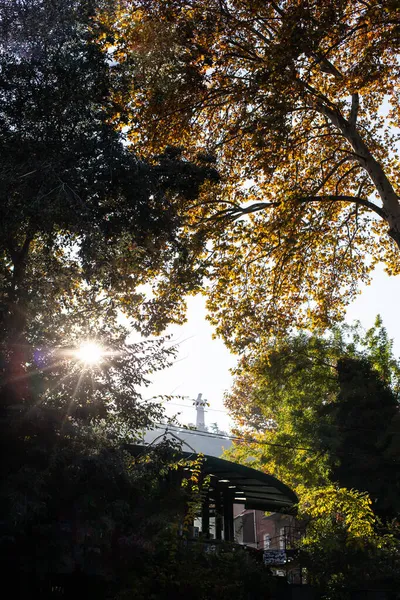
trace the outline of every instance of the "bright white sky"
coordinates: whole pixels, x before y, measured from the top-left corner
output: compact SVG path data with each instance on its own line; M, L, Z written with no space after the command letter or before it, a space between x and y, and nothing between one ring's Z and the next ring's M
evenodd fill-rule
M227 350L221 340L212 340L212 328L205 318L204 298L200 296L188 300L188 320L184 325L170 327L167 333L172 334L174 342L180 345L179 358L172 367L155 375L151 386L145 391L144 396L148 398L161 394L174 394L186 397L173 400L168 404L168 414L180 413L180 421L184 424L195 423L195 410L192 402L200 392L210 404L206 414L206 425L216 422L221 429L228 430L231 422L223 405L223 393L231 387L232 377L229 370L236 364L236 357ZM383 269L379 268L375 272L374 278L370 286L364 287L362 293L353 304L349 307L346 320L350 323L358 319L366 329L372 326L377 314L381 315L390 337L394 339L395 356L400 356L400 320L399 315L400 277L390 277L384 273Z

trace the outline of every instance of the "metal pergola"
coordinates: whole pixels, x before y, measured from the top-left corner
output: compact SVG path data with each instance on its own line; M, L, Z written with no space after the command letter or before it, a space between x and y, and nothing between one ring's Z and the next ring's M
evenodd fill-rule
M202 538L210 538L210 521L213 520L215 540L234 541L234 504L242 505L246 509L251 509L289 514L294 514L298 498L292 490L272 475L267 474L250 467L205 454L202 470L203 482L207 477L209 482L205 489L202 499L201 514L201 530ZM137 456L146 452L146 446L128 446L129 453ZM193 460L198 458L197 454L185 452L180 452L177 459Z
M227 541L234 541L234 513L233 508L234 504L244 505L244 509L252 509L290 514L296 512L294 507L298 501L297 497L291 489L274 477L249 467L211 456L206 455L204 459L203 476L209 476L210 483L202 504L202 519L201 532L204 537L208 537L210 532L210 518L215 518L215 539L223 539ZM187 453L183 453L184 457L191 456Z

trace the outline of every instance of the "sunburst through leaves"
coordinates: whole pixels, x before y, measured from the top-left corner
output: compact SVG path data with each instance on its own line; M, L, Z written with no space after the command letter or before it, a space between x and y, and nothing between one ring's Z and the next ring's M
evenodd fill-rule
M95 342L91 341L86 341L81 344L78 349L75 353L76 358L84 364L88 366L93 366L98 365L104 360L105 354L105 349L99 344Z

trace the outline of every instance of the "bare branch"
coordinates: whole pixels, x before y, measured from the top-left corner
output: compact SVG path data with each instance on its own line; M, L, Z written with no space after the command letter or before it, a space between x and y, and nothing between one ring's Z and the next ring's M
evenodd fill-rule
M235 218L244 215L253 213L267 208L272 208L277 207L282 203L280 201L274 202L269 203L263 202L259 202L251 205L245 208L239 206L236 210L228 211L232 213L232 217L235 212Z
M230 219L235 220L245 215L257 212L263 210L267 208L272 208L280 206L281 202L278 201L269 203L265 202L259 202L251 205L247 207L243 207L237 206L234 208L228 208L224 210L219 211L213 215L201 220L216 219L221 219L225 217Z

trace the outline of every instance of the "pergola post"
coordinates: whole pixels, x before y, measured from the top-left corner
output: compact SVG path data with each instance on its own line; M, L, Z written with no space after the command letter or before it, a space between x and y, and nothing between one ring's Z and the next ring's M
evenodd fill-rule
M210 500L209 493L208 491L204 498L202 505L202 516L201 514L202 520L202 533L205 538L209 538L210 532L210 517L209 510Z
M227 489L223 495L223 504L224 526L224 540L230 542L234 541L234 529L233 506L233 496Z
M223 509L221 499L221 490L217 488L215 495L215 536L217 540L222 540L222 521Z

